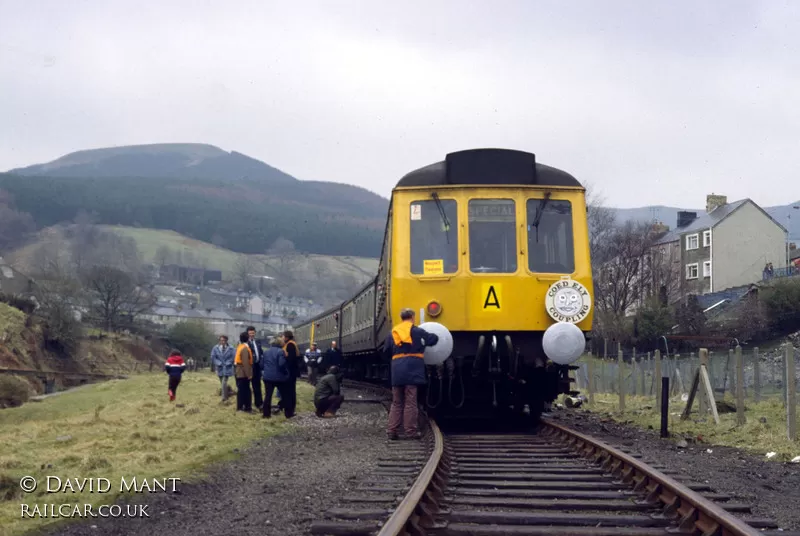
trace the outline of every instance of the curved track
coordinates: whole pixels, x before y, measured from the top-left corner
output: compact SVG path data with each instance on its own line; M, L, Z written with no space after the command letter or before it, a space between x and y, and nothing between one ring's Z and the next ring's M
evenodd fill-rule
M714 492L708 485L683 481L685 477L582 434L546 419L536 434L444 434L433 421L421 441L387 441L387 453L374 472L367 474L351 494L341 497L347 507L326 511L326 520L313 523L312 534L397 536L403 534L455 536L500 535L595 536L688 534L730 536L778 535L796 536L800 534L781 530L772 520L753 517L749 506L735 502L728 496Z

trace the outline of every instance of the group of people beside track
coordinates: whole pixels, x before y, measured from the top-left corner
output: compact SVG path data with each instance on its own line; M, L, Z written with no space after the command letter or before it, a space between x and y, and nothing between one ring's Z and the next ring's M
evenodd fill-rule
M334 417L344 399L341 393L342 374L340 370L342 356L334 341L324 357L313 342L302 359L292 331L288 330L272 340L268 349L264 352L261 342L255 338L256 330L251 326L240 334L238 346L234 349L228 342L227 335L221 335L211 354L212 369L216 372L220 380L222 403L228 399L228 379L234 375L237 388L236 410L251 413L253 406L261 410L264 419L272 416L272 395L277 390L279 400L275 412L283 411L286 418L294 417L296 409L296 381L301 375L301 364L303 360L308 368L309 383L316 386L314 398L317 417ZM438 344L438 336L414 325L415 312L407 308L400 312L401 322L394 327L384 346L387 357L391 359L392 403L388 420L387 435L390 440L397 440L401 426L407 439L421 439L418 421L418 387L427 384L424 357L425 348ZM173 350L165 365L165 370L169 375L169 400L173 401L182 374L186 367L179 351ZM317 373L320 369L327 372L317 380ZM262 381L264 385L264 398L261 392Z

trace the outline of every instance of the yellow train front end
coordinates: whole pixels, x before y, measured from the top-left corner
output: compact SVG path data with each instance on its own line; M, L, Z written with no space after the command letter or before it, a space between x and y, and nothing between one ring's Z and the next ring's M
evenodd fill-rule
M436 181L428 168L428 178L401 182L393 191L391 217L391 251L388 286L391 317L397 319L401 308L410 307L419 312L418 322L433 321L443 324L454 336L453 354L443 366L429 368L429 391L426 398L430 410L471 414L482 408L530 412L535 416L560 393L571 393L569 367L583 352L592 323L592 300L593 292L584 188L566 173L523 159L517 151L478 150L447 156L457 161L441 163L444 178ZM446 166L467 170L460 177ZM531 180L524 180L532 163ZM468 159L459 166L458 156Z

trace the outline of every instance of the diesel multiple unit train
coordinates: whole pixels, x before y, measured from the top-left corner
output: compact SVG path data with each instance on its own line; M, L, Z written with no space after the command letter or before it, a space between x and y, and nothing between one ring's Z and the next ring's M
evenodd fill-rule
M347 301L295 327L295 337L302 351L315 341L323 351L334 340L342 351L346 378L389 383L391 365L383 349L402 308L418 310L416 322L435 321L445 326L453 336L453 352L444 364L428 367L428 384L424 397L429 413L466 416L509 411L537 417L559 394L571 391L570 365L582 354L592 326L592 284L585 189L571 174L536 162L534 154L504 149L474 149L447 154L446 159L402 176L392 192L377 275Z

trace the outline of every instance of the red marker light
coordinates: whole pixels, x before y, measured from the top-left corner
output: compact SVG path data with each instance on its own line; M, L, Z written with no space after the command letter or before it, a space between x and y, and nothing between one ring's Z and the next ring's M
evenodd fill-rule
M427 306L427 312L430 316L435 318L441 314L442 308L439 303L435 301L431 301Z

